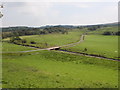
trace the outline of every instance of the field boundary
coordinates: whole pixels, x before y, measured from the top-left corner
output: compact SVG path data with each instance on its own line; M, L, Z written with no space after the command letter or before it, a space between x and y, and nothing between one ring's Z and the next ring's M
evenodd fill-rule
M61 49L56 51L66 52L70 54L73 54L85 56L98 58L105 59L109 60L120 61L119 59L115 59L102 56L94 54L89 54L85 53L75 52L64 50Z
M4 53L17 53L21 52L19 53L26 52L30 52L43 50L52 50L57 47L60 48L62 47L75 46L75 45L80 43L83 42L85 36L83 34L78 42L65 45L52 47L40 49L37 48L39 47L35 47L26 45L16 44L17 45L28 47L32 48L36 48L38 50L32 50L22 51L10 52L1 52Z
M70 44L60 46L47 48L39 49L37 48L37 50L33 50L23 51L9 52L2 52L3 54L6 53L24 53L37 51L46 50L54 50L59 51L66 52L70 54L74 54L81 55L85 56L98 58L110 60L116 61L120 61L119 59L115 59L102 56L93 54L82 53L78 52L80 53L76 52L74 52L61 49L60 48L64 47L68 48L66 47L72 47L78 44L79 44L84 41L85 37L85 35L83 34L78 42ZM27 47L35 48L37 47L26 46ZM56 50L56 48L57 48L57 49Z

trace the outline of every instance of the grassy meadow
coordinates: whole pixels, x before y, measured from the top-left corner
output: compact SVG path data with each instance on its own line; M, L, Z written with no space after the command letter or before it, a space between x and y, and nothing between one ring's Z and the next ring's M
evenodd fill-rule
M41 35L26 36L22 36L21 38L27 40L28 43L30 43L30 41L34 41L37 43L35 45L42 48L54 46L59 46L72 43L76 42L80 40L81 32L69 32L69 34L58 34L54 33L56 34Z
M99 55L111 58L118 58L118 36L112 36L98 35L86 35L85 38L85 40L81 43L73 47L67 47L62 49L64 49L70 51L78 52L82 52L86 53L91 54ZM86 48L87 50L84 49Z
M41 48L45 48L55 46L59 46L68 44L73 43L79 41L82 34L80 31L76 30L75 30L73 31L72 31L67 34L54 33L54 34L39 35L34 35L26 36L22 36L19 38L26 40L26 41L25 45L29 45L34 46ZM3 40L5 41L9 41L9 38L5 39ZM32 44L29 42L34 41L35 43L36 44Z
M117 32L118 30L118 26L113 26L111 27L105 27L99 28L93 31L88 31L87 33L92 35L92 34L96 35L100 35L107 31L108 33L108 31L111 32ZM86 29L86 31L87 31L87 30Z
M14 44L6 42L3 42L2 45L2 52L12 52L21 51L34 50L36 48L27 47Z
M99 59L90 57L75 55L62 52L54 51L36 51L38 52L26 53L14 53L10 54L10 53L3 54L3 78L2 82L3 84L3 88L117 88L118 86L118 69L117 71L118 62L116 61L112 61L103 59Z
M23 51L34 50L35 48L8 43L9 39L10 38L6 38L4 39L3 40L2 46L2 51L7 53L2 54L2 69L3 74L2 79L2 87L5 88L118 88L118 61L115 61L99 58L84 56L85 55L72 54L68 52L53 50L54 51L45 50L30 52L26 52L22 53L18 51ZM118 36L112 35L108 36L102 35L98 35L99 31L99 30L95 31L93 31L94 33L93 35L89 35L93 33L90 33L84 37L84 41L80 43L76 44L76 46L70 47L62 47L62 49L74 52L79 52L98 55L103 56L110 58L117 58L118 56ZM81 36L84 32L84 29L80 30L76 29L78 30L73 30L69 32L66 34L57 33L36 35L20 36L21 40L22 39L27 41L23 44L34 46L41 48L45 48L49 47L66 45L69 44L74 43L79 41ZM36 42L33 44L29 43L32 41ZM106 26L104 29L107 28Z

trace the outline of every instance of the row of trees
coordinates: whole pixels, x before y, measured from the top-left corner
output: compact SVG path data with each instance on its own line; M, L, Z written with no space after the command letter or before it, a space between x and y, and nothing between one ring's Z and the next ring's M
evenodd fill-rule
M105 35L120 35L120 31L114 32L106 31L102 34Z
M42 30L48 32L46 33L51 33L56 32L57 33L68 34L68 29L63 27L55 26L53 27L45 28Z
M18 36L31 35L38 35L52 33L57 33L68 34L68 29L62 27L52 26L54 27L42 28L44 29L36 28L22 27L14 27L2 28L2 37L3 39L9 37Z
M24 39L22 39L18 36L14 36L12 37L11 37L9 42L11 43L18 44L24 44L28 42ZM34 41L30 41L30 44L36 44L36 42Z
M102 27L103 26L97 25L93 25L95 26L90 26L89 25L88 30L93 31L94 31Z

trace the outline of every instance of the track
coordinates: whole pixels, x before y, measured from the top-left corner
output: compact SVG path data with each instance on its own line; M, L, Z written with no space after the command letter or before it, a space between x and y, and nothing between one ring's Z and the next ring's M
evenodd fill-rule
M53 49L57 47L49 47L51 48L47 48L39 49L37 47L37 50L33 50L23 51L9 52L1 52L4 53L20 53L31 52L44 50L49 50L53 48ZM77 44L81 43L83 40L85 36L86 35L82 35L79 41L75 43L64 45L60 46L56 46L60 48L63 47L71 47L76 45ZM25 47L29 47L31 46L27 46ZM34 48L36 47L32 47L30 48ZM21 44L21 46L22 46L22 45Z
M116 61L120 61L119 59L108 58L106 57L95 55L93 55L85 53L80 53L68 51L60 49L56 51L61 51L59 52L63 51L61 52L66 52L70 54L73 54L85 56L98 58L110 60ZM1 52L4 53L22 53L31 52L45 50L52 50L57 47L50 47L52 48L47 48L34 50L23 51L11 52ZM85 35L82 35L79 41L75 43L64 45L60 46L56 46L60 48L63 47L67 47L65 48L70 47L72 47L78 44L79 44L84 41ZM29 47L29 46L28 45L28 47ZM33 47L32 46L32 48L33 48Z

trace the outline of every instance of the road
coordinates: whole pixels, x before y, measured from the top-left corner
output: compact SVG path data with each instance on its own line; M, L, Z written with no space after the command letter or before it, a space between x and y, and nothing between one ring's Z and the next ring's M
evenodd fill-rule
M22 51L10 52L1 52L4 53L18 53L31 52L44 50L51 50L53 48L53 49L57 47L50 47L51 48L47 48L39 49L37 47L37 50L32 50ZM75 43L64 45L60 46L56 46L60 48L63 47L70 47L75 46L75 45L80 43L83 42L83 37L84 39L85 35L82 35L79 41ZM25 47L29 47L31 46L27 46ZM34 48L36 47L32 47L30 48Z
M11 52L1 52L4 53L22 53L31 52L45 50L52 50L56 48L60 48L64 47L68 48L66 47L72 47L78 44L79 44L84 41L85 35L82 35L79 41L75 43L65 45L54 47L47 48L34 50L23 51ZM119 59L116 59L104 57L95 55L93 55L85 53L80 53L74 52L63 50L59 49L61 50L56 50L59 51L66 52L70 54L74 54L81 55L85 56L98 58L105 59L109 60L120 61ZM28 47L29 47L29 46L28 45ZM33 48L33 47L32 46L32 48Z

